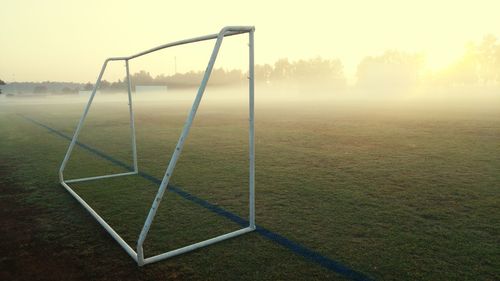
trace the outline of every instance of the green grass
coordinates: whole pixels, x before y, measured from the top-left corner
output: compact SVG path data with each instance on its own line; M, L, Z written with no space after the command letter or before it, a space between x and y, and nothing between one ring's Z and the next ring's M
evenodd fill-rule
M500 112L475 105L449 108L404 107L396 111L388 106L375 105L362 108L350 103L287 103L280 105L258 101L256 125L256 157L257 223L377 280L494 280L500 277ZM40 234L46 240L60 239L63 246L78 249L98 259L92 248L112 243L91 232L99 228L57 183L57 170L68 145L67 141L21 118L18 112L71 135L81 112L81 104L52 105L20 104L0 107L0 156L11 160L15 170L14 176L22 187L37 190L25 198L26 203L56 211L55 219L44 223L45 231ZM172 180L174 184L195 195L244 217L248 214L247 146L248 142L246 108L241 105L211 103L202 105ZM198 279L288 280L325 279L341 280L342 276L329 271L256 234L252 233L205 248L201 250L149 266L141 270L159 270L174 266ZM157 188L143 178L131 176L77 184L73 185L77 192L99 212L133 248ZM237 225L171 193L166 194L145 245L146 256L156 254L237 229ZM177 140L189 106L185 103L156 104L140 101L136 105L137 138L140 170L161 178ZM92 110L80 140L122 161L131 163L126 103L110 104L102 103ZM124 170L77 147L66 172L66 178L100 175ZM124 252L117 251L116 258L133 264ZM62 239L65 234L72 238Z

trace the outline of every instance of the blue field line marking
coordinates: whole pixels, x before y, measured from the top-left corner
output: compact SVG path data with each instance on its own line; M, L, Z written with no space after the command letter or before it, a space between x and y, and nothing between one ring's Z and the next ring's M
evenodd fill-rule
M317 264L327 269L337 273L351 280L361 281L374 280L367 276L346 266L341 263L324 256L317 252L308 248L281 235L265 228L258 224L255 232L264 237ZM249 225L247 220L235 214L209 202L193 195L174 185L169 185L167 190L173 192L186 199L203 207L219 215L226 218L239 225L245 227ZM128 170L133 171L133 167L102 152L83 143L77 142L76 144L88 151L95 154L100 157ZM71 141L72 138L57 130L26 116L20 115L25 119L63 138ZM138 172L140 176L156 184L160 184L161 180L151 175L144 172Z

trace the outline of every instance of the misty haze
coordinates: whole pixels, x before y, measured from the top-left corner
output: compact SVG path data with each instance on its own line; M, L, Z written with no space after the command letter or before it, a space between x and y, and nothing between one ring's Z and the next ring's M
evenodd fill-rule
M63 4L53 0L27 3L7 0L0 21L0 123L0 251L0 280L500 280L500 25L497 2L482 0L476 3L368 1L291 3L273 2L238 3L233 1L188 3L88 1ZM212 39L156 50L132 59L133 55L166 43L207 35ZM223 39L212 70L209 61L218 36ZM241 23L235 34L217 34L224 26ZM101 78L98 71L106 58L128 56L126 60L109 60ZM205 90L203 80L209 69L210 76ZM203 94L198 108L196 94Z

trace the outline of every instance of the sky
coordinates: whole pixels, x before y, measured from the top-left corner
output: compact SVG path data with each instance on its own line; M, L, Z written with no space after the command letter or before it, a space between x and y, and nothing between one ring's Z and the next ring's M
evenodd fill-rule
M428 68L434 70L444 67L459 57L464 52L465 44L471 41L477 42L488 33L500 38L500 1L477 0L473 1L426 0L414 1L395 1L389 0L367 1L352 0L348 1L239 1L235 0L227 1L112 1L2 0L0 12L0 79L7 81L57 81L94 82L106 57L130 55L161 44L202 35L217 33L225 25L252 25L256 27L255 38L256 64L271 63L281 58L293 60L313 58L319 56L329 59L339 58L343 63L346 75L350 78L354 76L358 64L365 56L382 54L386 50L396 50L425 53ZM205 69L214 40L193 46L176 47L131 63L131 73L143 69L155 74L181 72ZM224 41L216 67L247 69L248 64L247 36L238 36ZM117 63L106 74L110 81L123 77L123 63Z

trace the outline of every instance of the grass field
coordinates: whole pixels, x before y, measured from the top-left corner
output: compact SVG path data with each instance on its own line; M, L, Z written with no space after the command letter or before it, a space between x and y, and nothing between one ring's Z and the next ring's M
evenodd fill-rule
M294 100L282 103L261 99L256 103L256 216L257 224L372 279L381 280L500 280L500 113L497 98L487 102L448 103L428 100L381 102L362 102L351 99L325 99L320 102ZM302 256L255 232L158 263L139 268L58 183L57 171L69 142L40 123L70 137L82 112L84 100L72 102L50 98L35 101L0 98L0 151L3 212L11 217L24 212L8 212L7 208L21 208L33 218L28 224L37 230L29 233L31 241L50 252L42 253L33 247L20 245L1 258L1 280L29 278L20 268L38 257L55 261L54 268L64 267L67 275L46 275L49 280L68 276L83 280L146 280L158 278L216 280L346 280L352 278ZM244 218L248 216L247 108L244 100L209 100L202 104L171 183L187 192ZM76 190L133 248L158 186L139 175L74 184ZM237 224L172 192L166 194L145 245L146 257L241 228ZM189 107L189 99L166 99L161 100L145 99L135 102L139 170L161 179L179 135ZM125 96L117 95L112 100L97 99L79 141L123 162L131 163L127 105ZM122 168L78 146L68 164L66 179L126 171ZM7 231L3 231L2 248L12 247ZM33 274L41 270L31 266Z

